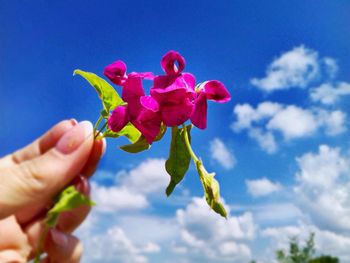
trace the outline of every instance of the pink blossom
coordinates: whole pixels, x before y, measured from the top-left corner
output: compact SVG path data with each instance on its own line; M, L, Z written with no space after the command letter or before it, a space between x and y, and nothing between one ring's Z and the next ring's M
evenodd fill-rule
M155 99L158 104L161 118L165 125L170 126L177 126L182 124L189 119L194 108L194 100L196 95L194 90L195 82L194 75L187 73L181 73L185 65L185 60L178 52L170 51L164 55L161 61L162 68L166 74L154 78L154 83L151 89L151 96ZM178 63L178 67L176 66L176 62Z
M123 61L119 60L105 67L104 71L104 75L114 83L114 84L119 85L123 85L127 77L126 72L126 65Z
M207 122L207 100L211 100L215 101L219 103L223 103L228 102L231 98L230 94L222 83L216 80L210 80L212 81L207 81L201 84L198 89L196 89L197 96L195 100L195 107L193 113L191 117L191 122L197 127L201 129L205 129Z
M114 132L119 132L129 121L129 115L128 111L127 106L119 106L115 108L108 119L108 128Z

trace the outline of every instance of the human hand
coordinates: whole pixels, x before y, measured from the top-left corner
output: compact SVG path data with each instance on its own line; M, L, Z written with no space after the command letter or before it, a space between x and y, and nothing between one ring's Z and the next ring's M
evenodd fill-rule
M39 240L44 229L43 218L54 197L65 187L70 184L74 184L81 193L88 195L90 187L86 178L92 175L96 169L99 160L105 149L105 140L93 141L93 129L91 123L87 122L78 123L74 120L66 120L57 124L41 137L26 147L0 159L0 262L26 262L33 259L38 249ZM41 262L63 262L72 263L79 262L82 252L82 247L78 239L70 233L83 222L90 210L90 206L81 206L71 211L60 214L56 229L51 229L45 241L44 247L47 257Z

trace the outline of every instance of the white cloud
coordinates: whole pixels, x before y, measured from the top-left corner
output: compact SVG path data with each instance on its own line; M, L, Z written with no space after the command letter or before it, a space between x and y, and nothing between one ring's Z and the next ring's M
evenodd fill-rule
M97 203L96 210L103 212L112 212L122 210L132 210L146 208L149 204L145 196L134 192L131 192L128 188L116 186L112 186L108 187L96 184L97 183L92 182L92 199Z
M337 75L338 71L338 65L336 60L330 57L324 57L323 60L323 62L326 68L326 70L330 78L334 78Z
M149 205L148 196L155 194L164 195L164 190L168 184L169 178L164 167L165 159L147 159L134 168L129 171L123 171L115 175L115 180L119 183L109 186L100 185L96 182L92 182L92 199L99 205L95 208L101 212L111 213L112 212L122 210L137 210L145 208Z
M267 101L258 104L255 110L250 104L239 104L235 106L234 113L236 116L236 121L230 126L234 132L239 132L247 130L248 136L255 140L259 143L260 147L269 153L275 153L278 147L276 141L276 134L282 135L285 140L290 140L307 137L313 135L318 131L323 130L326 135L333 136L341 133L346 130L345 126L346 116L344 112L337 110L333 111L316 108L303 108L293 105L286 105Z
M145 263L149 262L146 256L141 253L145 252L147 253L149 252L144 250L151 245L139 246L135 245L127 236L125 232L121 228L117 226L113 226L104 233L91 236L88 239L84 240L85 249L86 253L84 255L83 262L89 263L102 262L110 263L114 262L127 263L131 262L140 263ZM152 244L152 252L159 252L160 249L158 245Z
M170 178L165 169L165 159L147 159L141 163L136 167L127 173L123 175L123 178L121 178L121 184L137 193L149 194L154 193L159 193L163 194L165 189L169 182Z
M318 75L320 66L319 65L319 57L317 52L311 49L309 49L303 46L300 46L284 53L273 61L267 68L265 77L260 79L256 78L251 79L251 84L265 91L271 91L284 89L288 89L292 87L304 87L314 80ZM332 63L327 59L328 64ZM333 63L330 67L334 67Z
M269 195L276 192L280 191L283 187L278 183L271 182L269 179L265 178L260 178L262 179L251 180L247 180L245 181L247 188L248 192L254 197L259 197Z
M345 82L341 82L336 84L328 83L324 83L319 86L310 90L310 96L313 101L320 102L323 104L327 105L331 105L336 103L342 96L350 95L350 83Z
M219 138L214 138L210 143L210 147L211 157L227 170L231 169L235 166L236 162L234 155L225 145Z
M297 180L297 184L294 189L299 205L310 216L312 221L320 227L335 231L346 231L350 232L350 175L349 160L341 155L339 148L332 148L326 145L320 145L318 153L307 153L298 158L297 161L300 169L296 175Z
M225 260L230 260L230 262L241 262L249 260L251 253L250 249L245 242L252 240L255 236L256 227L251 213L245 213L239 216L231 216L226 220L209 210L204 199L200 198L193 198L192 202L184 209L179 209L176 214L177 221L180 227L181 240L177 246L184 247L188 247L189 256L195 256L206 262L225 262Z

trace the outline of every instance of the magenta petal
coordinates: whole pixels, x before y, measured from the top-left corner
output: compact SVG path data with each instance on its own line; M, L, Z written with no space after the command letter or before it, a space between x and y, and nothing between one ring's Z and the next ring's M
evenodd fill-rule
M164 71L167 75L178 74L182 72L185 66L185 60L178 52L174 51L169 51L162 57L161 62L161 66ZM175 63L177 60L178 66L178 68Z
M152 143L158 134L160 130L161 123L161 119L159 113L156 113L152 111L145 109L143 109L139 114L136 119L134 119L131 121L134 126L144 135L146 139L149 144L153 144Z
M140 102L142 106L149 110L154 111L152 112L157 112L159 109L159 105L158 103L153 97L149 96L143 96L141 97L140 98Z
M197 127L201 129L205 129L207 125L207 100L206 96L204 92L200 92L198 97L195 102L195 107L192 115L191 118L190 117L192 123Z
M204 82L201 86L202 86L207 98L207 99L217 101L215 102L223 103L229 101L231 98L230 94L222 83L216 80L211 80L213 81L208 81Z
M105 67L104 71L104 75L111 80L111 82L115 83L117 85L123 85L127 77L126 74L126 64L122 61L119 60Z
M194 89L195 87L195 78L192 74L188 73L182 73L182 76L185 81L187 84L189 88Z
M155 78L154 74L151 72L143 72L139 73L135 72L130 72L128 76L135 77L139 77L143 79L152 80Z
M192 114L194 108L194 104L187 98L183 100L183 101L175 103L171 103L169 102L161 106L161 113L162 119L165 125L171 127L178 126L182 124L188 120Z
M129 117L127 109L127 107L123 106L118 106L118 107L114 109L112 113L108 119L108 128L114 132L119 132L129 121Z

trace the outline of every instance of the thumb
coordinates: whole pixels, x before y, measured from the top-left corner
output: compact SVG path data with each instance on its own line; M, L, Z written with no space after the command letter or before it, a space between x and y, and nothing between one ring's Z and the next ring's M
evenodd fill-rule
M91 122L83 121L66 132L60 139L55 146L38 157L4 169L0 171L0 219L6 217L32 205L37 206L39 202L44 205L48 202L76 176L81 171L88 159L93 146L93 128Z

